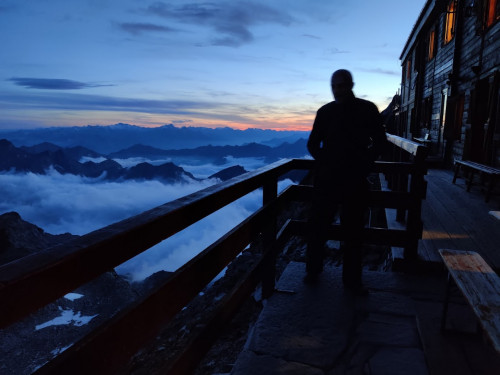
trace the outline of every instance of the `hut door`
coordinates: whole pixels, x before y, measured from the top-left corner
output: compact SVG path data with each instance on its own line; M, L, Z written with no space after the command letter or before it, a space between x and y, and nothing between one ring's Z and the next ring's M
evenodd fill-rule
M470 145L470 159L481 163L485 161L484 158L485 152L484 147L485 125L488 119L488 108L489 80L486 78L477 82L471 96L471 114Z

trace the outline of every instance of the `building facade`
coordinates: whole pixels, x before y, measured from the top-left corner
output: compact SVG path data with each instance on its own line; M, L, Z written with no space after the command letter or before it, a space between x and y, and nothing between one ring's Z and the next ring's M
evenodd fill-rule
M500 84L500 0L428 0L422 10L413 28L400 57L402 68L400 119L396 132L401 136L426 143L431 149L431 155L450 165L454 159L466 159L494 166L500 166Z

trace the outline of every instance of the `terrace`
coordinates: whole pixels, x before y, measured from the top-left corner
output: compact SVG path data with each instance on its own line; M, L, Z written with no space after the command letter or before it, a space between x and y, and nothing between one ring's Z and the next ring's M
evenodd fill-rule
M432 170L427 174L425 164L425 147L395 136L388 136L395 147L391 161L377 162L375 168L387 188L370 192L371 207L387 211L387 227L366 227L366 237L369 244L390 247L393 255L393 272L367 271L364 279L371 292L366 299L347 297L340 286L339 267L328 265L317 287L302 284L304 263L290 261L277 281L276 259L292 238L306 236L306 223L293 217L283 218L283 211L294 202L306 205L311 189L306 185L292 185L278 195L277 184L279 177L292 170L311 170L312 160L281 161L161 206L91 233L68 245L50 249L0 267L0 329L11 324L158 243L235 200L257 189L263 190L263 207L257 211L178 270L166 281L132 305L121 311L40 369L35 373L116 373L131 372L130 361L136 353L151 344L163 329L229 264L250 245L259 241L261 250L258 259L211 310L205 324L175 356L148 368L148 372L180 374L193 372L228 321L257 289L261 291L265 304L244 349L232 369L234 374L275 373L309 374L346 373L388 374L388 369L410 368L413 373L487 373L499 365L497 354L477 335L440 332L439 325L445 281L437 250L441 248L470 249L478 251L497 272L500 267L500 256L495 248L500 235L497 219L487 213L495 208L495 199L486 204L479 194L465 192L464 186L451 184L452 175L450 171ZM458 297L450 308L449 326L467 330L474 318ZM332 240L342 240L342 233L337 225L332 225L330 236Z

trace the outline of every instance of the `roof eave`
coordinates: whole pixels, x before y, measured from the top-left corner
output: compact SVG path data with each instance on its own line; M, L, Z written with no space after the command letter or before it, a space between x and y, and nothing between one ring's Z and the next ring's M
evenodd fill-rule
M436 0L428 0L424 6L416 22L413 27L400 56L400 61L405 60L415 41L417 37L420 33L423 27L425 26L426 22L434 9L436 4Z

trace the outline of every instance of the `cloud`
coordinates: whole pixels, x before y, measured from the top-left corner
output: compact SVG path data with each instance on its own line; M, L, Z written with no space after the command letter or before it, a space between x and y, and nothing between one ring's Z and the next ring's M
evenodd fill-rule
M166 26L164 26L148 23L122 23L118 25L118 26L125 31L133 35L137 35L141 34L145 32L166 32L168 33L178 31L174 29Z
M190 3L179 6L175 6L162 2L157 2L148 7L147 12L161 17L198 26L203 25L209 27L217 33L217 36L211 39L211 44L236 47L253 41L254 36L251 31L251 27L258 24L277 24L287 26L294 21L292 17L286 13L266 5L252 2L237 3L231 2L217 4L213 3Z
M359 69L361 70L370 73L382 74L399 77L401 73L402 72L391 70L386 70L379 68L374 68L372 69Z
M22 86L27 88L36 89L63 90L74 90L88 88L107 86L111 86L112 85L91 84L72 80L64 79L31 78L25 77L13 77L6 80L11 81L17 85Z
M312 39L321 40L324 38L320 37L319 37L315 35L309 34L302 34L302 36L308 38Z
M344 54L351 53L351 51L345 50L341 50L335 47L336 48L332 48L328 50L328 53L333 54Z
M192 120L172 120L171 122L174 124L180 124L191 123L194 121Z
M50 234L70 233L82 235L140 213L214 184L216 180L194 181L179 184L167 184L157 181L128 181L117 183L71 175L62 175L53 170L48 175L0 173L0 214L12 211L18 212L23 219L40 227ZM138 281L160 270L174 271L240 222L262 205L262 192L257 190L236 201L116 268L118 272ZM279 191L290 184L290 181L279 182ZM240 160L235 160L235 164L242 164ZM245 169L250 170L249 165L244 165Z
M34 93L24 94L0 92L0 103L8 105L13 108L25 110L27 109L93 111L119 111L154 114L158 114L196 116L203 114L204 118L210 118L235 122L248 122L249 120L243 116L241 108L227 103L219 102L175 100L155 100L131 98L123 98L107 96L82 94L76 93L50 93L36 94Z

